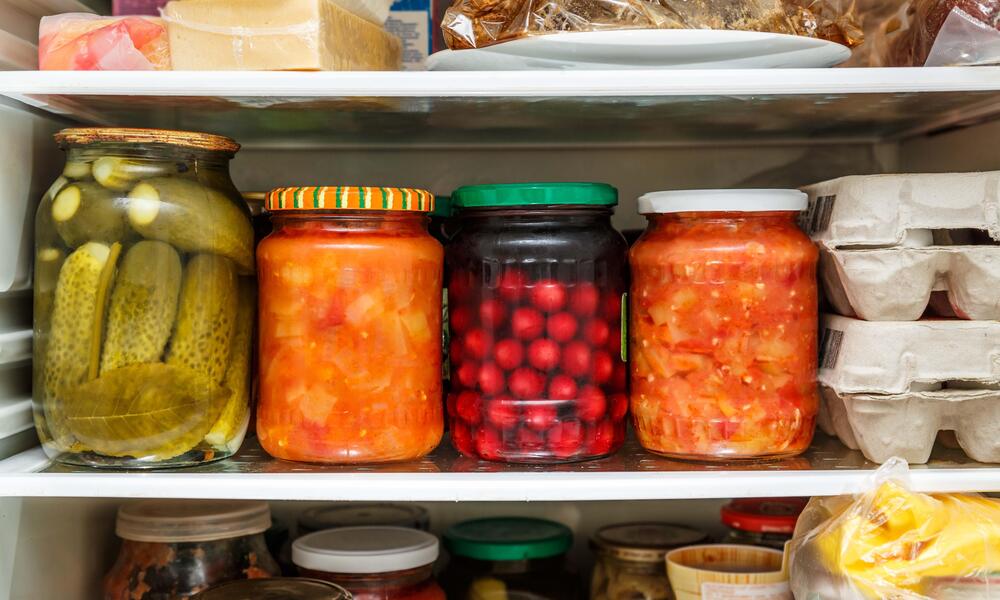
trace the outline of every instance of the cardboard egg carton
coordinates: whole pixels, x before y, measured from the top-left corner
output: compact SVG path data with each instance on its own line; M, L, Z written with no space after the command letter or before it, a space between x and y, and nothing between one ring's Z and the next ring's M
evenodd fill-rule
M912 391L901 394L841 394L821 384L822 404L819 422L824 431L839 438L849 448L861 451L869 461L883 463L897 455L912 464L927 463L940 432L953 431L959 447L973 460L992 463L1000 462L1000 389L936 389Z
M820 247L820 278L830 304L838 313L868 320L893 321L915 320L928 313L974 320L1000 320L1000 296L994 291L1000 287L1000 227L998 220L1000 172L981 173L857 176L840 178L804 188L810 198L808 210L802 215L802 225Z
M901 247L909 238L925 236L924 231L945 230L982 230L995 242L1000 242L1000 171L974 173L908 174L843 177L802 188L809 197L809 205L802 218L803 227L815 241L831 249L850 247Z
M821 319L819 382L842 394L873 394L884 395L903 394L944 382L965 382L983 385L1000 383L1000 322L945 319L913 321L865 321L848 317L826 314Z
M1000 320L1000 246L905 247L882 249L831 249L821 246L819 274L827 299L838 313L871 321L910 321L918 319L929 309L932 314L974 320Z

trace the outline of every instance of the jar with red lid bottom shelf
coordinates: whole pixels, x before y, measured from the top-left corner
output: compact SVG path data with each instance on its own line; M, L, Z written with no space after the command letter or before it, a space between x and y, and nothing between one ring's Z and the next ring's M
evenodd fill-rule
M439 554L439 543L436 537L424 531L400 527L362 526L323 530L301 537L293 544L292 559L302 576L331 582L346 588L356 600L445 600L445 595L433 577L433 568Z
M441 344L443 248L427 231L428 214L435 202L430 192L409 189L362 187L301 187L272 190L266 200L275 230L258 245L260 325L258 436L265 451L281 459L326 463L372 463L412 460L424 456L439 444L443 431Z
M818 250L795 224L796 215L806 206L806 196L795 190L705 190L650 193L639 199L639 211L649 218L648 229L630 251L632 274L630 317L631 407L637 436L643 447L656 453L677 458L713 460L790 457L805 451L812 439L818 407L816 382L818 317L816 271Z
M214 585L234 580L268 578L280 575L278 566L268 551L263 534L271 524L269 506L264 502L244 502L224 500L148 500L126 503L119 508L116 529L117 536L123 540L117 560L103 581L103 600L171 600L187 598Z
M512 462L559 463L604 457L616 451L624 441L627 406L626 385L627 371L621 346L622 300L627 290L626 243L610 222L618 191L603 183L535 183L470 186L457 189L452 197L454 236L447 247L451 380L448 407L453 445L465 455L490 460Z
M600 529L591 540L591 547L595 554L595 563L591 577L590 600L671 600L675 599L664 567L666 553L676 548L705 542L708 536L703 532L674 524L654 522L639 522L611 525Z
M441 579L448 597L469 600L505 598L511 600L578 600L580 592L576 575L567 570L566 555L572 545L572 531L562 524L543 519L512 517L497 517L464 521L450 527L443 536L451 559Z
M765 499L740 499L732 501L721 508L721 521L728 527L729 531L724 541L726 543L762 546L783 550L786 542L792 538L799 515L806 506L807 500L802 498L767 498Z
M192 600L351 600L351 594L342 587L325 581L302 578L274 578L266 579L235 581L215 586L194 596Z

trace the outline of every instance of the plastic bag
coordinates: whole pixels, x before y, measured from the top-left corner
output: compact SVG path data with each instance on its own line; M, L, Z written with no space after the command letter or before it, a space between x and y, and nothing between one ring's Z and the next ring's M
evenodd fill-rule
M898 9L890 15L865 19L878 23L869 37L871 43L867 58L853 63L869 66L947 66L1000 64L1000 0L908 0L898 5Z
M876 472L874 489L856 497L817 498L812 500L799 518L795 536L788 546L791 588L796 598L814 600L969 600L1000 599L1000 576L993 574L1000 570L1000 501L971 494L922 494L908 491L905 460L892 459Z
M160 19L152 17L103 17L86 13L70 13L53 16L42 17L39 27L39 69L44 70L169 70L171 65L166 29Z
M482 47L526 36L558 32L633 29L705 29L773 32L823 38L853 47L861 43L863 37L854 13L853 0L455 0L454 5L447 10L441 25L447 45L453 49Z

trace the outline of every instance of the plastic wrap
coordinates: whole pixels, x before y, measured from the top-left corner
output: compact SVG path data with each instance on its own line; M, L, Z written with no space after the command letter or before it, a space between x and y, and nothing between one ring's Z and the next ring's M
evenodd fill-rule
M103 17L86 13L70 13L42 18L39 27L39 69L44 70L169 70L171 66L169 49L166 30L160 19L151 17Z
M853 2L847 0L501 0L458 0L446 11L442 24L445 40L450 49L483 47L526 36L559 32L629 29L704 29L758 31L818 37L853 46L862 43L862 33L853 12Z
M795 597L813 600L980 600L1000 597L1000 577L994 574L1000 567L1000 502L971 494L922 494L909 491L906 478L907 464L899 459L892 459L876 473L872 490L858 496L813 499L800 517L795 537L788 546L791 586Z
M902 3L897 1L882 4L886 6L895 5L896 10L888 14L884 9L865 16L865 21L876 24L870 34L867 52L856 57L853 63L870 66L922 66L990 65L1000 63L1000 0L910 0Z

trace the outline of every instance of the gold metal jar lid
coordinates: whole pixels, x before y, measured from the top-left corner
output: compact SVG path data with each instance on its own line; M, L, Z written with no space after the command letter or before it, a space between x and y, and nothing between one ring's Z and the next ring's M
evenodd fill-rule
M668 551L681 547L704 542L708 536L704 532L678 525L660 522L633 522L607 526L597 531L591 541L591 546L601 554L629 562L662 562Z
M240 145L231 138L220 135L196 132L156 129L130 128L68 128L55 134L55 140L62 146L84 146L97 143L151 144L164 144L196 149L234 154L240 149Z

